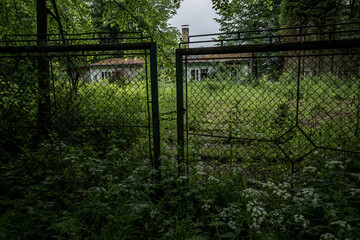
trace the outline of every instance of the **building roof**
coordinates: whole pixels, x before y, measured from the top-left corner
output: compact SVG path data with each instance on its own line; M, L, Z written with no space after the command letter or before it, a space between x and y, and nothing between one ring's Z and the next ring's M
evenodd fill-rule
M103 66L120 65L141 65L145 63L146 62L142 59L138 58L139 59L125 58L108 58L110 59L106 59L96 62L97 63L93 63L89 66Z
M251 54L249 53L232 53L230 54L216 54L196 55L192 55L188 56L187 61L192 62L200 62L219 61L223 61L227 62L229 61L234 62L234 61L238 62L246 60L250 60L248 59L251 58Z

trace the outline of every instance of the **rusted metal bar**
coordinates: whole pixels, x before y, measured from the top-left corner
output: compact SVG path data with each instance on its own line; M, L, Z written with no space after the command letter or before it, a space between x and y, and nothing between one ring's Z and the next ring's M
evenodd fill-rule
M217 47L208 47L198 48L178 49L180 55L192 55L215 54L238 53L261 52L285 51L306 50L332 49L347 48L351 48L360 47L360 38L355 39L340 40L322 41L297 42L285 43L260 44L246 45L233 46Z
M176 80L177 102L177 130L178 158L178 174L181 175L185 172L182 168L183 163L184 165L184 112L185 114L184 107L184 99L183 78L183 71L182 56L179 50L181 49L177 49L176 52Z
M152 42L146 42L142 43L134 43L112 44L100 44L78 45L56 46L32 46L10 47L0 47L0 54L25 53L36 53L65 52L73 52L92 51L96 51L119 50L132 50L136 49L139 50L150 49Z

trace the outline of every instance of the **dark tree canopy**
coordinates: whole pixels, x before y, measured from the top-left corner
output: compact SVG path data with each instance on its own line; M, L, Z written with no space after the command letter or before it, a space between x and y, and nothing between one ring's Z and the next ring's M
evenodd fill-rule
M223 31L255 30L260 28L285 27L303 25L314 25L347 22L354 22L360 20L360 1L356 0L323 0L319 1L309 0L262 0L258 1L252 0L213 0L213 7L221 17L217 20L220 24L222 32Z

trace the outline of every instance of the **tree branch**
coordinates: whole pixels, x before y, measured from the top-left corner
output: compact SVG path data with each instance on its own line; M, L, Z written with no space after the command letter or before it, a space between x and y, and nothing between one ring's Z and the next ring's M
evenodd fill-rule
M66 42L64 34L63 26L61 21L60 18L58 10L56 3L56 0L52 0L52 5L54 9L56 17L57 22L59 27L60 35L62 39L64 46L66 43Z
M145 26L146 30L150 31L150 29L147 23L142 19L141 20L143 21L141 21L132 13L125 7L121 4L118 1L114 0L114 4L115 3L121 8L124 10L134 18L140 25L140 26L143 25Z

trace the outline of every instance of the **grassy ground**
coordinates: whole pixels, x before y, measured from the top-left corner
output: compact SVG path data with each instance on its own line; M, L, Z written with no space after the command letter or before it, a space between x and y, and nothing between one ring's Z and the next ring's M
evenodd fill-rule
M153 172L147 149L147 129L133 130L93 128L62 132L63 142L51 137L36 150L24 148L9 157L1 166L0 196L0 239L340 239L357 239L360 235L360 157L355 154L317 149L297 163L295 173L291 174L288 160L277 146L268 142L231 140L189 136L188 155L190 161L189 176L178 176L176 163L176 148L175 93L175 85L171 83L160 83L160 101L162 144L162 180L156 184L151 180ZM294 125L296 91L293 87L294 83L284 75L283 80L278 82L260 81L260 85L242 84L226 81L222 83L212 81L188 82L188 133L205 133L211 135L266 138L275 138L287 131ZM329 147L345 146L356 151L360 139L355 136L357 104L356 85L345 83L333 89L322 81L304 83L301 89L299 127L317 143ZM146 89L136 84L125 86L88 87L80 90L80 94L87 105L75 104L79 120L89 124L135 123L140 124L146 123ZM309 148L299 130L293 131L280 145L293 151L289 155L297 156ZM154 189L160 189L162 193L160 198L154 200ZM113 102L103 100L113 98Z

